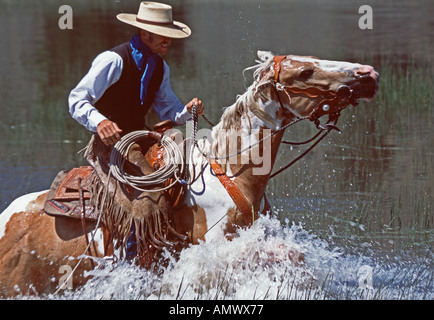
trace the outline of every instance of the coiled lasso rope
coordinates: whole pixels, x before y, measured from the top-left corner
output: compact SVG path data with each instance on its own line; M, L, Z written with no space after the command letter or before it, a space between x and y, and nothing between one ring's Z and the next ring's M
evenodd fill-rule
M123 169L127 156L132 145L140 140L149 139L156 139L155 136L157 133L145 130L140 130L129 133L120 139L114 146L110 156L110 161L109 165L111 174L119 181L140 191L155 192L163 191L169 189L176 183L181 181L181 175L184 171L184 160L180 149L173 139L163 134L159 142L165 150L164 160L165 164L151 174L138 176L128 174ZM174 181L169 185L162 187L156 187L156 185L160 185L172 177L175 177Z

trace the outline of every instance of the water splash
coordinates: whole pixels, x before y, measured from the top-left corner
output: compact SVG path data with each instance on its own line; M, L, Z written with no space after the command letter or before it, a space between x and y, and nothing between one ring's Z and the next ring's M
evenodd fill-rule
M75 291L67 291L59 298L64 299L247 299L427 299L433 299L432 255L424 260L410 263L401 258L396 258L394 263L389 261L385 264L375 258L361 255L347 254L343 248L335 247L306 230L302 226L288 223L283 224L275 218L264 217L255 222L252 228L240 231L239 236L231 241L225 241L217 243L201 243L185 249L177 260L168 256L169 265L156 272L152 272L144 270L125 262L120 262L113 265L101 261L99 268L91 272L92 278L85 286ZM303 262L297 261L297 253L302 253Z

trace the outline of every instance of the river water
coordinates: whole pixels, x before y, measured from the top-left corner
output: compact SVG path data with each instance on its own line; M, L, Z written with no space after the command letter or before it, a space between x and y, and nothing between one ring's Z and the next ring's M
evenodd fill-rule
M254 228L225 246L203 244L185 250L179 262L172 262L162 278L122 263L113 271L101 270L91 283L78 293L66 292L66 298L132 298L195 299L226 298L311 299L336 298L433 299L432 257L434 196L433 112L434 34L433 1L369 1L373 14L373 29L361 29L359 9L366 1L323 0L301 1L268 0L232 1L185 0L168 2L174 7L174 18L189 25L193 33L189 39L173 41L166 60L171 67L172 88L184 102L198 95L206 104L206 116L217 123L223 108L233 103L249 84L249 74L243 77L242 71L255 63L257 49L282 54L313 55L323 59L350 61L373 65L381 74L380 91L374 102L345 110L339 122L343 134L333 133L302 161L271 181L267 190L275 215L256 224ZM90 135L68 115L67 95L86 72L97 54L129 39L135 30L115 20L116 14L123 12L136 13L139 1L69 0L67 4L73 9L73 29L59 29L59 2L52 0L33 2L17 0L0 2L0 155L0 211L4 210L14 198L27 193L47 189L57 172L85 163L77 153L86 145ZM287 262L265 267L255 261L255 253L245 248L265 249L285 244L306 253L306 265L300 269ZM304 150L281 146L276 170ZM312 136L313 128L301 125L285 134L286 138L296 140ZM362 270L370 270L371 280L360 283ZM150 114L149 123L157 121L155 115ZM201 119L200 126L208 126Z

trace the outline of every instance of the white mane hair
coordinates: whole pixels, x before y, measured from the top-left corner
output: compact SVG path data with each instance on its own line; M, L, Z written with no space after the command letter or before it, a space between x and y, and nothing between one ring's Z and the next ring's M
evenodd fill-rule
M257 53L259 60L256 60L257 64L257 65L252 66L245 69L244 71L251 70L255 70L253 74L254 76L254 80L259 82L259 78L263 72L267 70L270 66L273 61L274 56L275 56L272 52L266 51L258 51Z
M270 82L262 79L263 72L267 72L272 64L274 55L270 52L258 51L258 56L259 60L256 60L257 64L247 68L242 72L253 70L253 82L242 95L238 95L234 104L225 108L220 121L212 130L209 134L206 139L200 141L202 147L207 152L216 156L222 157L226 156L227 149L223 146L227 146L227 139L232 138L237 135L236 131L243 130L250 132L252 128L252 117L256 117L265 122L271 123L274 128L273 120L269 114L263 110L264 101L270 99L261 88ZM242 123L250 123L250 128L242 128ZM211 142L207 145L205 141Z
M238 95L234 104L226 108L225 109L220 122L221 129L238 128L240 120L243 117L248 116L249 111L265 122L270 122L271 120L270 116L258 105L258 98L261 98L265 100L268 98L260 91L261 87L269 83L269 81L261 82L261 77L264 72L268 70L273 62L274 53L263 51L259 51L257 52L259 60L256 60L257 64L248 68L244 69L243 74L247 71L254 70L253 75L253 82L242 95Z

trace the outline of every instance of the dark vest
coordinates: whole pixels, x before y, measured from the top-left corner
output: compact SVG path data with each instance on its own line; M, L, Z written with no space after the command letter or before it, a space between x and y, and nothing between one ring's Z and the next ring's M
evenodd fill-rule
M158 59L157 64L148 86L146 99L142 106L140 98L141 80L142 74L139 70L131 54L132 50L129 41L110 50L115 52L121 56L123 60L123 68L122 73L118 81L109 87L95 105L99 112L112 121L118 124L119 128L123 130L122 135L138 130L143 130L145 126L145 116L153 102L161 84L164 72L164 64L162 59Z

